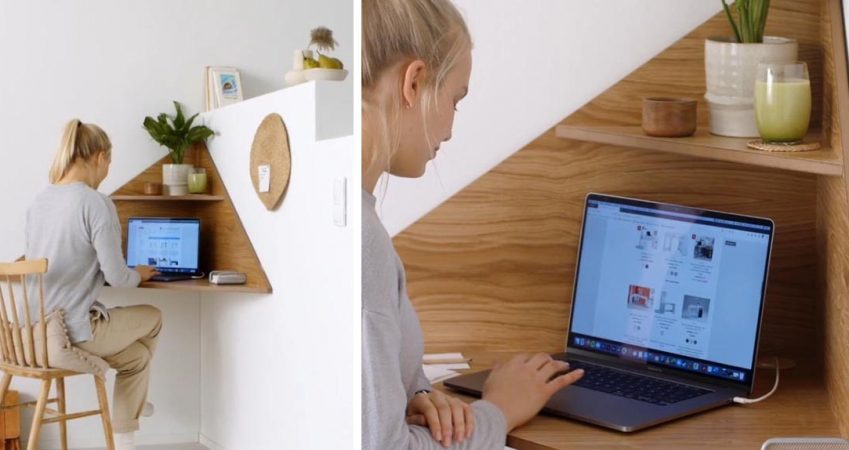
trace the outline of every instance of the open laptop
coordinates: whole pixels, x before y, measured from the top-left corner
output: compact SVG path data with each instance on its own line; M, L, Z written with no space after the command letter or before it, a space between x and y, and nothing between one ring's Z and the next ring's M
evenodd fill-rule
M199 267L200 219L184 218L149 218L133 217L128 219L127 256L128 266L146 265L155 267L161 273L151 279L155 281L174 281L190 279L201 275Z
M734 397L752 393L760 328L774 228L772 220L590 193L586 200L572 302L571 319L565 353L554 355L556 359L568 361L572 369L585 368L584 378L554 395L542 411L626 432L634 431L730 403ZM446 381L446 386L479 396L489 371L470 374Z

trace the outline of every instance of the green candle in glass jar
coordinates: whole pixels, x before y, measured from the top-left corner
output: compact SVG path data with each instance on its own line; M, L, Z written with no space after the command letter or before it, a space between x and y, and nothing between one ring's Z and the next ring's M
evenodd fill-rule
M755 83L754 101L756 120L760 136L768 143L798 143L803 139L807 132L810 120L811 110L811 90L806 68L799 68L799 64L793 65L766 64L758 69L762 69Z
M207 175L205 170L201 168L193 168L188 175L188 189L190 193L195 194L201 194L205 192L207 188Z

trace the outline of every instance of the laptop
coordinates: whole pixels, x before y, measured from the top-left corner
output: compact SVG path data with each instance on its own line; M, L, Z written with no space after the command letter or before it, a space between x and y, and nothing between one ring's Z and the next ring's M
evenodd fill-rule
M586 197L566 351L552 357L569 362L572 369L584 368L584 378L554 395L542 411L628 433L731 403L736 396L747 396L752 390L756 366L758 343L774 228L772 220L591 193ZM461 376L444 382L446 386L462 392L480 396L488 371Z
M202 275L199 268L200 220L191 218L148 218L134 217L128 219L127 256L128 266L132 268L141 265L154 266L161 274L154 277L152 281L174 281L191 279Z

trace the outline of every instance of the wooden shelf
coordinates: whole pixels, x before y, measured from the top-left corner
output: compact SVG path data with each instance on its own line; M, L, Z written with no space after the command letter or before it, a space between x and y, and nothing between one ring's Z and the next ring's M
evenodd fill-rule
M210 202L219 201L223 201L225 197L218 195L190 194L191 195L175 196L153 195L112 195L111 198L114 201L205 201Z
M779 152L767 152L750 149L746 146L749 138L731 138L712 135L706 130L698 130L694 136L681 138L659 138L645 135L640 126L587 126L561 125L556 127L556 135L561 138L641 149L674 153L709 159L713 159L829 176L841 176L843 172L843 163L839 155L830 148L827 142L820 138L820 133L812 134L812 138L820 140L824 148L815 151L787 153Z
M697 414L634 433L622 433L568 419L544 415L539 415L526 424L514 430L508 435L507 444L519 450L558 449L683 449L758 449L767 438L779 436L839 436L839 430L830 406L830 397L814 361L800 361L797 367L782 371L779 389L771 398L755 405L742 406L738 405L728 406ZM464 351L464 355L472 358L472 370L488 369L497 360L506 361L512 353ZM774 378L774 370L758 370L753 396L759 396L771 388ZM447 389L440 383L436 387L470 401L475 399Z
M267 294L273 292L270 286L263 286L247 284L245 285L216 285L209 283L207 279L198 279L196 280L186 280L166 282L158 282L152 281L141 283L139 288L162 289L201 292L207 293L211 292L230 293L234 292L243 293L254 293Z

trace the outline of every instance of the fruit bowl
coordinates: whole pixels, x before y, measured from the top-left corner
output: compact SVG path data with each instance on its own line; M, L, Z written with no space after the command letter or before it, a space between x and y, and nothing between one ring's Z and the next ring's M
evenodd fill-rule
M313 68L314 69L307 69L303 71L304 78L307 80L319 80L342 81L347 77L348 71L344 69Z

